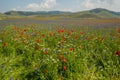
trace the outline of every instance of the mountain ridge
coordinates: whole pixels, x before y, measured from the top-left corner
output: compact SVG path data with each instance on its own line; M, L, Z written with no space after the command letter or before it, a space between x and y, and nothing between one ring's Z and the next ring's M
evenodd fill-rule
M4 14L10 16L65 16L63 17L68 16L71 18L120 18L120 12L117 12L102 8L96 8L94 9L84 11L74 12L60 11L35 11L37 12L29 11L9 11L2 14Z

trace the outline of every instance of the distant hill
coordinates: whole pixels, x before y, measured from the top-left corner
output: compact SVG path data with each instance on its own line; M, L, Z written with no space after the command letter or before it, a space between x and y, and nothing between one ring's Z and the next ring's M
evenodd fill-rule
M8 11L10 12L6 12L3 14L10 15L15 15L19 16L17 15L22 16L27 16L40 15L54 15L67 14L71 12L56 11L41 11L33 12L27 11L29 12L25 11Z
M65 17L69 18L67 17L72 18L120 18L120 12L116 12L101 8L97 8L95 9L89 10L77 12L72 13L72 12L58 11L39 11L35 12L25 11L11 11L3 13L6 15L13 16L33 16L36 17L34 16L39 17L43 16L47 16L51 17L49 16L54 17L62 17L67 18Z
M89 11L84 11L73 13L73 17L86 18L120 18L120 12L116 12L105 9L101 8L95 8L97 9L87 10Z

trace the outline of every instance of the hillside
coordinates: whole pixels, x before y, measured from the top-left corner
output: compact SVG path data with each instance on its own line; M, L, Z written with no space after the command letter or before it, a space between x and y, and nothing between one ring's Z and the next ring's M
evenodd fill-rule
M94 9L91 10L78 12L73 14L73 17L86 18L120 18L120 13L118 12L111 11L106 9L98 8Z
M39 11L35 12L25 11L11 11L3 13L6 15L13 16L27 16L31 17L29 16L36 17L54 17L69 18L120 18L120 12L116 12L101 8L97 8L95 9L89 10L77 12L72 13L72 12L58 11Z
M33 12L27 11L29 12L25 11L8 11L10 12L6 12L3 14L10 15L15 15L19 16L17 15L22 16L27 16L40 15L58 15L65 14L69 14L70 12L56 11L41 11Z

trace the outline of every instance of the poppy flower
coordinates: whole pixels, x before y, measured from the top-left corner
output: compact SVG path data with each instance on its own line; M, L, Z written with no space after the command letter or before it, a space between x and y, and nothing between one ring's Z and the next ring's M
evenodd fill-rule
M80 37L76 36L74 37L77 39Z
M3 44L4 48L7 46L7 43L5 43Z
M84 32L80 32L81 35L85 33Z
M71 47L68 49L71 51L73 51L73 48Z
M45 51L46 56L48 53L48 51Z
M120 27L118 30L118 33L120 33Z
M67 66L63 66L63 69L64 71L67 70Z
M64 58L63 61L65 63L68 61Z
M36 39L36 42L39 43L40 43L40 39Z
M54 35L51 33L49 33L50 38L52 36Z
M45 37L45 34L40 35L43 37Z
M60 29L59 31L58 29L58 33L62 33L66 31L64 29Z
M61 60L63 59L63 55L61 53L59 56L60 61Z
M117 51L115 52L116 56L120 56L120 51Z

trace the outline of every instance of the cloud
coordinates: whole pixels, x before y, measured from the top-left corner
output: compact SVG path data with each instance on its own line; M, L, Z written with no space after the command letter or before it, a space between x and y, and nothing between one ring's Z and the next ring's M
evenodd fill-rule
M26 9L33 10L48 10L56 6L57 5L56 0L43 0L42 2L38 4L39 3L32 3L27 5L26 8Z
M21 9L21 7L19 6L16 7L11 9L12 11L16 11Z
M120 11L119 7L120 3L119 5L120 1L120 0L84 0L81 5L86 9L100 8L104 8L116 11Z
M18 9L14 8L10 10L15 11Z

